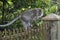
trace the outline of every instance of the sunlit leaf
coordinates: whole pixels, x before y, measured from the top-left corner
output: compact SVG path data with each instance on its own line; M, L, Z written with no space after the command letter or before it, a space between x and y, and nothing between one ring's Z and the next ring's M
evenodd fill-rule
M13 3L14 2L8 1L8 2L11 6Z
M28 8L31 8L31 6L28 6Z
M58 11L58 9L57 5L53 5L49 10L51 12L55 12L57 9Z
M46 5L50 6L51 2L51 0L44 0L46 4Z
M22 10L25 10L25 8L22 8Z

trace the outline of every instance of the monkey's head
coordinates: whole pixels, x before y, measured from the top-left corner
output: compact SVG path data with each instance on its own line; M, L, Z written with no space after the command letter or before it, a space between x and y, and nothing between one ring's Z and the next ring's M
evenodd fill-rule
M33 14L32 18L34 19L32 20L37 20L43 16L43 10L40 8L35 8L31 10L32 15Z

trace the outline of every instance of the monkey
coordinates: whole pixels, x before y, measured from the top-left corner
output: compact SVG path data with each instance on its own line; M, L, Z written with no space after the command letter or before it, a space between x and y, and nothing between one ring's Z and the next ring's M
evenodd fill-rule
M20 19L21 23L22 21L23 26L25 29L26 31L27 29L27 28L31 26L32 24L33 26L32 21L36 21L35 22L40 18L43 16L43 10L40 8L32 8L30 9L29 9L21 13L20 15L10 22L6 24L0 25L0 27L3 27L1 28L8 26L9 26L15 22L16 20Z

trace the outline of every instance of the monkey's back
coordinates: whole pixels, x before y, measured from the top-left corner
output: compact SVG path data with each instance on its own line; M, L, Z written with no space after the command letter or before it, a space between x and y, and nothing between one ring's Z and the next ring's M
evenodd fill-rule
M21 19L30 20L35 20L40 18L38 17L40 17L42 13L42 9L38 8L32 8L34 9L29 9L22 13L21 17L23 18Z

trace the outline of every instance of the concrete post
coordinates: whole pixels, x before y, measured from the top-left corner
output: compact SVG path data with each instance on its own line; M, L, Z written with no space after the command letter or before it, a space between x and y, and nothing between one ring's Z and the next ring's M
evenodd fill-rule
M43 40L60 40L60 17L58 15L54 14L50 14L42 18L43 22L43 33L44 31L43 35L46 35L42 37L46 39Z

